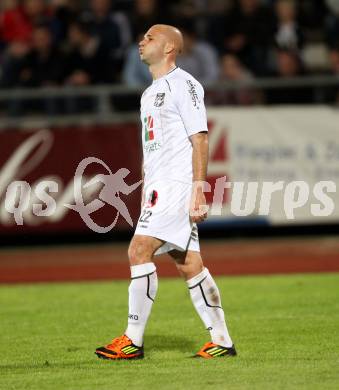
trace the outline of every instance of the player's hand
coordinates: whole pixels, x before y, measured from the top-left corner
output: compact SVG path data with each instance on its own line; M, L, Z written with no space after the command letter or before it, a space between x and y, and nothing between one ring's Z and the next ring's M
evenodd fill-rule
M190 209L190 217L192 222L197 223L204 221L207 217L207 208L205 195L201 186L197 188L194 188L193 190Z

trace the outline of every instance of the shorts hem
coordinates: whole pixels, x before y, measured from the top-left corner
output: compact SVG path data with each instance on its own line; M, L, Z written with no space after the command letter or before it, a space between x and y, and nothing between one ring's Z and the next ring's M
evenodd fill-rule
M170 240L166 239L160 234L152 232L146 233L148 232L143 233L135 231L134 235L143 235L155 238L160 240L164 242L164 243L155 253L155 255L159 255L165 253L166 253L172 250L178 250L184 252L187 250L188 242L184 247L179 244L174 243ZM165 245L168 246L168 249L163 248ZM162 251L161 249L166 249Z

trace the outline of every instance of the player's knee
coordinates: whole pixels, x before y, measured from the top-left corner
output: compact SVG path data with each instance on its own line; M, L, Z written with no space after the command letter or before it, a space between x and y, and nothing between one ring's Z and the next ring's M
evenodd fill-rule
M189 280L203 271L204 267L202 259L199 252L188 252L186 257L185 259L185 263L181 264L177 263L177 268L182 276L186 279L184 280Z
M150 251L149 245L145 242L141 240L136 240L138 241L132 241L129 247L128 252L128 256L130 264L131 265L135 265L142 264L149 261L151 254L149 253Z

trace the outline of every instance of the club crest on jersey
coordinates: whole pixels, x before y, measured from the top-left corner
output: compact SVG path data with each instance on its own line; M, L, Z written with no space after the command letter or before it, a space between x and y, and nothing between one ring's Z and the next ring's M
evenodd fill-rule
M165 93L157 93L154 104L155 107L161 107L164 103Z

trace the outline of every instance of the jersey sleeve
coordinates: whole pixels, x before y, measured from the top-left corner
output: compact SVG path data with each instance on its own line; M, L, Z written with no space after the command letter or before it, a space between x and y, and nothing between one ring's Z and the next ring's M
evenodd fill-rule
M208 131L207 127L207 123L206 110L204 103L204 91L202 86L194 80L190 79L181 80L180 87L177 85L176 97L177 105L179 112L184 124L188 136L204 131Z

